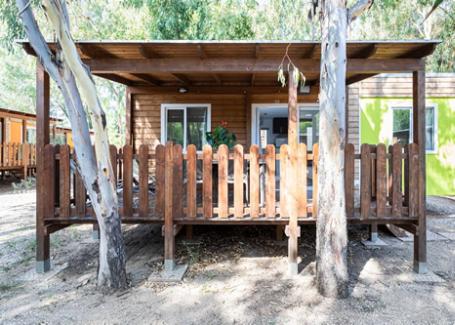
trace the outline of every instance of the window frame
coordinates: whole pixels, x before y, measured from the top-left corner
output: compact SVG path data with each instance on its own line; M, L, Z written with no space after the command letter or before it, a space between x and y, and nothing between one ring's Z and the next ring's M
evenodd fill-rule
M425 114L427 109L433 109L434 115L433 131L434 133L434 144L433 149L425 149L425 153L430 154L438 154L438 108L437 104L432 103L425 106ZM390 104L389 108L391 112L391 116L392 128L390 136L390 144L393 140L393 112L396 110L409 110L410 112L409 116L410 120L410 143L413 143L413 109L412 105L405 105L403 104L399 105L395 104ZM426 114L425 116L425 133L426 131Z
M160 115L161 119L160 125L161 131L161 143L165 146L167 139L167 130L168 110L183 110L183 144L182 148L184 153L186 153L187 145L187 110L192 108L196 108L205 107L207 110L207 119L206 132L210 132L211 128L211 104L207 103L162 103ZM197 150L197 152L202 152L202 148L201 150Z

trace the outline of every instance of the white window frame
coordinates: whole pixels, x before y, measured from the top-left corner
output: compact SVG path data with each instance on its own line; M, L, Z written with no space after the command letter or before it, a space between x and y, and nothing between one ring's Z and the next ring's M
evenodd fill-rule
M260 132L259 117L259 110L262 108L283 108L287 110L287 103L253 103L251 107L251 143L258 145L260 144L260 137L259 130ZM297 103L299 119L300 115L300 110L311 110L316 109L320 110L320 105L316 102L312 103ZM299 133L297 137L300 137L300 128L298 128Z
M412 105L398 104L390 104L389 109L392 114L391 118L392 126L392 131L390 135L390 144L393 140L393 110L410 110L410 143L413 143L413 109ZM434 123L433 127L434 137L434 149L424 151L428 154L437 154L438 150L438 107L436 103L432 103L425 106L425 110L432 108L434 112ZM426 131L426 122L425 124L425 133Z
M167 119L169 110L183 110L184 118L183 151L186 152L187 146L187 110L193 107L207 107L207 119L206 132L210 132L211 128L211 104L205 103L194 103L188 104L184 103L180 104L172 103L162 103L161 106L161 115L160 113L161 121L161 143L164 144L166 143L167 135ZM202 152L199 149L198 152Z

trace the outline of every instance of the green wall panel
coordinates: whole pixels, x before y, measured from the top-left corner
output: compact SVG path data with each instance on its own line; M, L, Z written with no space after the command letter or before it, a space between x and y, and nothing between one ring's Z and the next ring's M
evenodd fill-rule
M455 195L455 97L451 98L427 98L427 106L436 105L437 117L437 140L435 153L426 153L427 175L427 195ZM367 143L374 144L381 143L390 144L392 131L392 112L391 107L396 106L412 106L412 98L389 98L360 98L360 135L361 143Z

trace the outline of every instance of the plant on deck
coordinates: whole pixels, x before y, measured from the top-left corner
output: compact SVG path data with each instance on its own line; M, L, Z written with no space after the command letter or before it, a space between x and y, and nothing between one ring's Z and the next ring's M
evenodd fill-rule
M234 133L232 133L227 129L228 123L224 121L223 121L219 124L221 125L216 126L214 130L206 133L206 137L208 144L209 144L215 149L217 149L220 145L224 144L228 146L229 149L232 149L236 143L236 137Z

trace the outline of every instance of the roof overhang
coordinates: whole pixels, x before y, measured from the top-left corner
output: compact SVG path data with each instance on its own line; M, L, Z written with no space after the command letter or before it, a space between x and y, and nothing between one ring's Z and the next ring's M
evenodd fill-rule
M287 48L289 55L293 62L304 74L308 84L317 84L319 79L321 47L319 42L303 41L292 41L288 42L278 41L80 41L76 43L80 56L95 75L130 86L140 86L165 87L186 86L209 87L213 86L252 87L279 87L277 80L277 72ZM431 55L440 41L436 40L412 40L408 41L349 41L347 45L347 85L380 73L408 72L424 69L424 57ZM20 43L29 54L36 55L29 43L22 41ZM55 49L56 43L49 43L51 49Z

